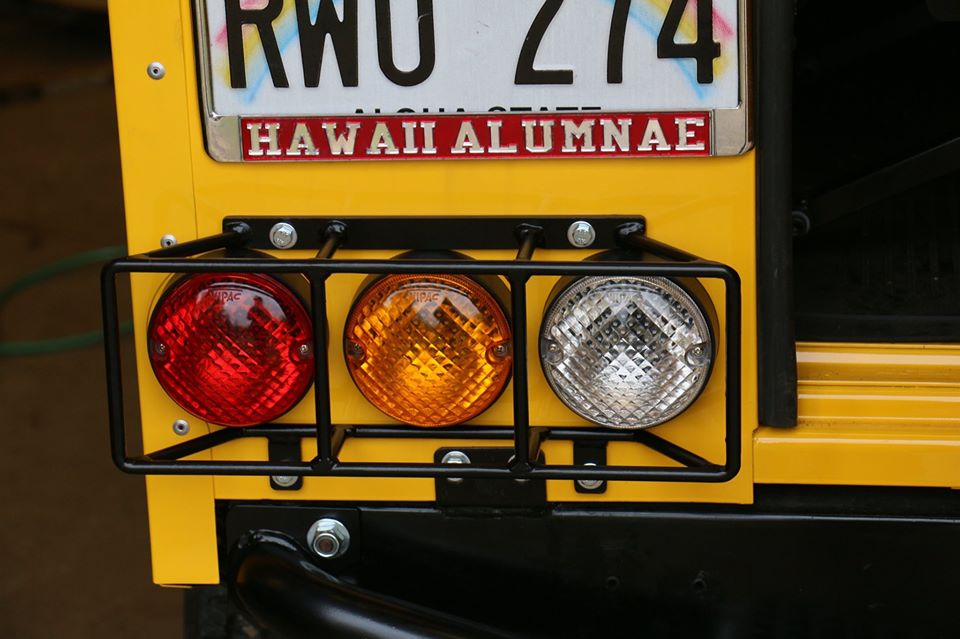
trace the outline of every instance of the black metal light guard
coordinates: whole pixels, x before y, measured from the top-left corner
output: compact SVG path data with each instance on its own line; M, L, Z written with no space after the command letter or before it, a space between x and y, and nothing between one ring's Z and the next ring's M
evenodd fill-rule
M119 259L104 267L101 282L112 456L119 469L134 474L175 475L316 476L525 479L693 482L726 482L736 477L741 465L741 293L739 276L730 266L702 259L646 237L643 219L588 218L601 233L591 249L616 246L638 252L637 261L530 261L537 246L557 247L558 224L565 230L574 218L474 218L467 227L464 218L379 218L384 230L375 238L354 237L351 220L320 220L306 217L296 222L299 228L312 224L318 232L309 240L321 248L314 259L209 258L193 256L223 248L267 248L265 235L253 231L290 218L226 219L223 233L152 252ZM312 285L311 313L314 335L327 335L326 280L332 274L447 274L503 276L511 287L513 340L513 426L425 429L403 426L336 425L331 422L327 342L319 338L315 344L315 425L262 425L246 428L226 428L153 452L131 458L126 450L116 277L122 273L195 273L199 272L245 272L275 274L304 274ZM725 462L717 465L646 430L630 431L595 428L530 427L529 420L526 283L533 276L652 276L722 280L725 288L726 399L725 404ZM338 453L346 438L397 438L477 440L481 441L513 439L514 453L509 465L502 467L429 463L348 463L339 461ZM538 462L541 441L548 439L570 441L632 441L656 451L682 466L591 466L553 465ZM517 248L514 261L423 259L385 260L331 260L340 245L350 249L393 248L398 236L390 228L421 228L436 242L450 242L450 246L420 244L420 248ZM316 437L318 456L309 462L209 461L182 459L243 437L281 438ZM509 236L489 242L491 230L510 228ZM370 217L355 224L370 229ZM645 261L643 255L652 255L665 261ZM468 244L462 230L473 233ZM477 221L485 230L477 232Z

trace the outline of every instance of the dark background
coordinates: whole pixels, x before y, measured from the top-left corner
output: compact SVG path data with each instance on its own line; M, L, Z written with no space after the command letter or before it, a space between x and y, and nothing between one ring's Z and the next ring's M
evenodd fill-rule
M0 544L0 636L16 639L63 637L180 637L180 592L152 585L143 478L122 475L109 461L102 348L95 346L66 352L22 357L0 357L0 506L3 510ZM71 0L72 7L21 2L0 3L0 290L25 273L87 250L124 243L123 203L105 0ZM95 265L33 287L0 306L0 342L35 340L93 330L100 326L97 272Z

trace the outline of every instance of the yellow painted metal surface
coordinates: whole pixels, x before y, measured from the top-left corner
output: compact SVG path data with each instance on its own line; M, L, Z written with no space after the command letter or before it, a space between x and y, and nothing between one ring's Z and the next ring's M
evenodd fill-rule
M755 327L755 165L753 153L737 158L690 160L603 160L405 162L254 165L216 163L204 151L189 0L151 4L149 21L138 3L110 0L129 244L132 253L156 248L162 234L172 233L181 241L219 232L224 215L419 215L644 215L652 237L737 268L743 283L743 438L748 441L757 425ZM271 491L267 478L152 478L147 482L155 581L165 584L217 582L214 499L361 501L433 501L432 480L400 479L308 478L301 492ZM152 450L180 441L170 427L175 418L188 418L193 438L211 428L184 414L159 388L146 358L144 328L164 277L138 276L132 281L139 396L144 446ZM550 500L599 502L654 501L750 503L753 483L752 447L745 445L741 474L727 484L611 483L605 495L576 494L571 482L548 482ZM335 276L329 280L330 371L335 423L388 423L356 391L344 367L339 333L362 276ZM691 409L656 432L716 462L723 462L723 407L726 392L722 356L703 395ZM538 277L530 282L528 302L531 417L533 425L586 425L555 398L540 372L535 349L540 313L555 279ZM349 441L342 453L343 460L431 461L435 449L452 441L365 440ZM639 445L613 444L608 452L611 463L625 465L671 463ZM219 447L212 454L215 459L266 459L266 442L247 439ZM512 424L510 400L502 399L475 424ZM550 463L572 463L570 444L547 442L543 449ZM313 421L312 395L281 420L291 423ZM582 251L539 252L536 259L582 259ZM160 82L147 77L146 66L155 59L165 65L167 75ZM724 318L722 284L708 283L707 288ZM386 254L344 252L342 257L382 257ZM313 442L303 442L305 459L314 456ZM478 258L513 257L506 253L477 253ZM307 257L307 252L289 251L287 257Z
M798 347L800 425L795 429L760 428L755 434L755 480L761 483L960 487L960 346L930 345L803 344Z
M142 251L157 247L160 237L168 232L185 239L196 236L192 166L190 158L191 140L196 137L189 129L185 86L188 82L180 6L168 2L151 4L149 21L144 19L144 6L123 0L110 0L110 20L129 250ZM160 583L216 583L219 579L216 544L212 479L200 477L150 477L147 484L154 580ZM172 444L176 437L169 426L180 414L156 383L146 358L144 334L150 306L162 277L140 276L132 282L133 311L144 446L153 450ZM169 83L149 80L146 66L154 60L161 60L167 66ZM205 425L197 423L192 431L197 435L205 431Z

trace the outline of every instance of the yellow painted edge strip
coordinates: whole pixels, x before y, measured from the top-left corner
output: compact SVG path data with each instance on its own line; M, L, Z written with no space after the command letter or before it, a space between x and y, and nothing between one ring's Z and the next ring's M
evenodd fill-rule
M921 437L914 430L897 424L884 427L847 425L823 427L803 426L791 430L763 427L754 436L754 475L756 483L942 487L960 487L960 427Z
M840 343L798 343L797 348L798 375L801 382L817 381L838 382L892 382L910 385L925 384L942 384L960 388L960 345L940 344L862 344Z
M134 252L157 248L162 234L172 233L183 242L196 236L195 202L186 98L193 74L187 63L193 56L189 31L185 34L181 27L190 23L189 3L155 3L150 6L150 20L144 20L144 7L140 3L110 0L110 22L129 249ZM211 477L157 477L146 478L153 578L158 585L213 584L219 581L213 486ZM154 450L179 442L169 428L178 415L164 398L150 372L143 334L152 298L157 286L157 276L131 277L141 412L144 449ZM167 72L162 81L150 79L146 66L155 60L163 63ZM195 437L204 433L204 424L193 422L191 432Z

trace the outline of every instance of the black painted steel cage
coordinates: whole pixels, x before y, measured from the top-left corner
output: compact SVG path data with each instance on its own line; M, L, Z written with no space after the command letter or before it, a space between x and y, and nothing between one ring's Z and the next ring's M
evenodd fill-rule
M738 273L726 264L705 260L647 237L643 218L586 217L598 234L589 250L621 249L628 258L615 261L533 261L536 248L571 249L566 234L573 217L490 218L355 218L338 220L318 218L226 218L221 234L114 261L104 268L101 280L111 441L113 460L122 471L139 474L198 475L402 477L697 482L726 482L737 476L741 462L741 291ZM222 428L167 448L133 456L128 453L124 414L116 276L122 274L199 272L300 273L310 281L310 307L314 336L327 336L326 279L333 274L447 274L500 276L510 284L513 343L512 425L500 427L462 426L438 429L332 423L327 340L315 338L315 425L266 424L245 428ZM573 428L531 427L529 418L526 283L534 276L588 276L592 275L714 279L722 281L725 293L725 364L726 394L724 418L725 460L716 464L647 430L628 431L594 427ZM502 465L422 463L342 463L337 456L348 438L410 438L488 442L512 440L512 456ZM540 444L547 439L571 441L575 447L627 441L646 446L681 465L677 466L617 466L600 463L563 465L544 463ZM246 436L266 439L272 444L299 447L300 438L316 438L318 455L310 461L273 459L266 461L188 460L184 458ZM435 259L365 260L334 259L340 247L361 250L457 249L462 250L517 249L513 261ZM297 249L312 248L319 251L313 259L287 259L203 256L220 249L272 249L268 231L279 222L289 222L299 231Z

